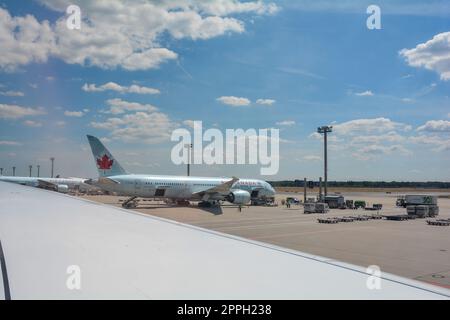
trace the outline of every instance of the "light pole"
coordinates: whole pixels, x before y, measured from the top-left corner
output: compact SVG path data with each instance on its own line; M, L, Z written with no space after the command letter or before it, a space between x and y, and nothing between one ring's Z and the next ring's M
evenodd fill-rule
M0 175L3 175L3 168L0 168Z
M322 203L323 202L322 199L322 177L319 177L319 199Z
M190 169L191 153L191 149L193 146L192 142L191 144L187 144L183 145L187 148L188 159L187 160L187 176L190 176Z
M53 178L54 172L54 162L55 158L53 157L50 158L51 162L51 178Z
M32 175L32 165L29 165L29 177L33 176Z
M37 177L40 177L40 165L37 165Z
M332 132L332 126L321 126L323 127L318 127L317 132L324 135L324 196L327 196L327 134Z
M304 178L304 203L308 202L307 201L307 178Z
M13 176L15 176L15 172L16 168L15 166L12 167L13 171Z

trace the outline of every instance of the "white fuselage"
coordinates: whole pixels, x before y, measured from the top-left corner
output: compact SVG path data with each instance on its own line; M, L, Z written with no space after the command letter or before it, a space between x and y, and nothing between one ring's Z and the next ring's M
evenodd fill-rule
M121 195L154 198L188 199L195 200L200 198L198 194L202 192L220 185L232 179L225 177L202 177L180 176L150 175L137 175L128 174L126 175L109 176L107 180L102 182L102 178L96 185L108 191L115 192ZM252 198L270 197L274 195L275 191L270 184L264 181L255 179L239 179L239 181L235 182L229 191L240 190L248 191ZM210 198L207 200L223 200L223 195L216 194L216 198Z

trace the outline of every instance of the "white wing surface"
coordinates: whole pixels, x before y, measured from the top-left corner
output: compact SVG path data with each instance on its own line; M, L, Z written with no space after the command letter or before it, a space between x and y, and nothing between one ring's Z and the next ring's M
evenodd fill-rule
M11 299L251 299L449 299L449 290L383 273L380 290L369 290L366 284L368 276L362 268L299 252L129 211L35 188L0 182L0 240L2 245ZM5 292L1 292L0 298L5 298Z

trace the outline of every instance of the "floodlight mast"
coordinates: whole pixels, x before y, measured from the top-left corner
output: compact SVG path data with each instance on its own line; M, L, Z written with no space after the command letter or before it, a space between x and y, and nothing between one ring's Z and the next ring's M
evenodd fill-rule
M186 144L184 145L187 149L188 160L187 161L187 176L190 176L190 169L191 153L191 149L193 148L193 144L191 142L190 144Z
M327 196L327 134L332 132L332 126L323 126L317 128L317 132L324 135L324 196Z

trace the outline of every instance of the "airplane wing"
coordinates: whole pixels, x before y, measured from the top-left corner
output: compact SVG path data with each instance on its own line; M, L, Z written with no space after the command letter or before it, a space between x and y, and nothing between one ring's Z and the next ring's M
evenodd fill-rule
M98 183L103 184L120 184L119 182L113 179L106 177L101 177L98 179Z
M206 198L204 197L208 198L209 196L217 194L224 195L229 193L231 188L235 182L239 181L238 177L233 177L232 179L226 182L219 185L193 194L193 195L197 195Z
M118 181L107 177L100 177L97 179L87 179L82 182L87 185L96 187L98 185L105 185L105 184L109 185L120 184Z
M38 187L43 188L55 190L57 189L57 185L53 183L40 179L38 179Z
M363 268L308 254L180 223L41 189L0 182L0 244L2 249L0 256L0 299L148 299L351 299L450 299L450 290L384 273L380 279L381 289L370 290L367 286L368 276Z

